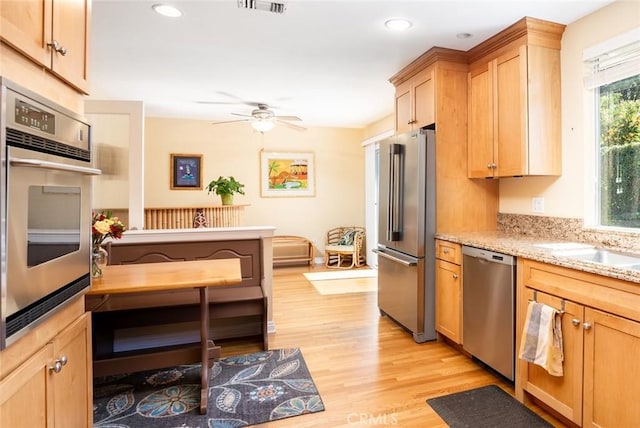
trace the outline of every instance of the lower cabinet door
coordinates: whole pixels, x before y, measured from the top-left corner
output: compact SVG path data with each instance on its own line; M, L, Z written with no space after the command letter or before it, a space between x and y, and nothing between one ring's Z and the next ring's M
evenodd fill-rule
M457 344L461 344L462 335L461 306L462 302L461 297L461 266L441 260L436 259L436 267L435 271L436 283L435 291L436 309L436 330Z
M54 427L53 412L47 411L49 405L52 401L52 390L49 386L51 379L49 372L49 365L51 361L52 347L49 343L0 382L0 427L41 427L50 428Z
M640 427L640 408L637 404L640 396L640 323L600 311L587 308L585 312L584 337L584 410L583 427Z
M584 307L571 301L567 301L538 291L535 297L536 301L565 311L562 317L562 325L564 360L562 377L553 376L548 374L545 369L535 364L522 362L526 365L523 378L523 389L537 398L568 419L579 425L582 421L583 355L583 331L582 324L584 320ZM526 289L527 300L534 300L532 289ZM516 333L522 335L522 325ZM526 314L526 307L520 309Z
M55 427L91 427L93 420L91 347L91 320L90 313L86 313L56 336L53 343L53 364L60 363L60 368L59 372L51 371L54 389L54 403Z

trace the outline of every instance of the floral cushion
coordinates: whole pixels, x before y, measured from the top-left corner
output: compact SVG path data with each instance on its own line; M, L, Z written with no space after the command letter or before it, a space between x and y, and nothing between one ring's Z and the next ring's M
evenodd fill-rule
M354 244L354 240L356 232L356 230L348 230L343 233L343 234L338 243L338 245L345 245L349 246Z

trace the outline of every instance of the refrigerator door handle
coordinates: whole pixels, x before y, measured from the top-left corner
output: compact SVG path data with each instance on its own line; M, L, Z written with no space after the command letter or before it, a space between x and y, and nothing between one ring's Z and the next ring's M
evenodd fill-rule
M384 252L373 248L373 252L377 254L382 257L392 261L398 263L408 266L417 266L418 262L418 259L415 259L407 260L395 257Z
M389 149L389 201L387 221L387 240L392 241L398 241L402 240L404 187L404 146L401 144L390 144Z

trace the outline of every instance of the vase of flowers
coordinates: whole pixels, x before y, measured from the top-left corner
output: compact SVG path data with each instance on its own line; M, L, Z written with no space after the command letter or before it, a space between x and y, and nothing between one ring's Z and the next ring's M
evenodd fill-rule
M92 243L91 274L93 278L100 278L102 275L102 270L107 263L108 259L108 253L102 246L103 242L108 238L115 239L120 239L123 233L126 229L125 225L109 211L105 212L93 213L92 220Z

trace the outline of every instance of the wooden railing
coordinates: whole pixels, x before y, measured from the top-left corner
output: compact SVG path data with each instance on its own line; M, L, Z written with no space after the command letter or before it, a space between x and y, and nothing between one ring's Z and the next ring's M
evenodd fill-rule
M209 227L236 227L241 225L245 205L216 205L218 206L196 207L164 208L145 208L145 216L144 229L171 229L192 228L195 215L197 210L201 209L206 219Z

